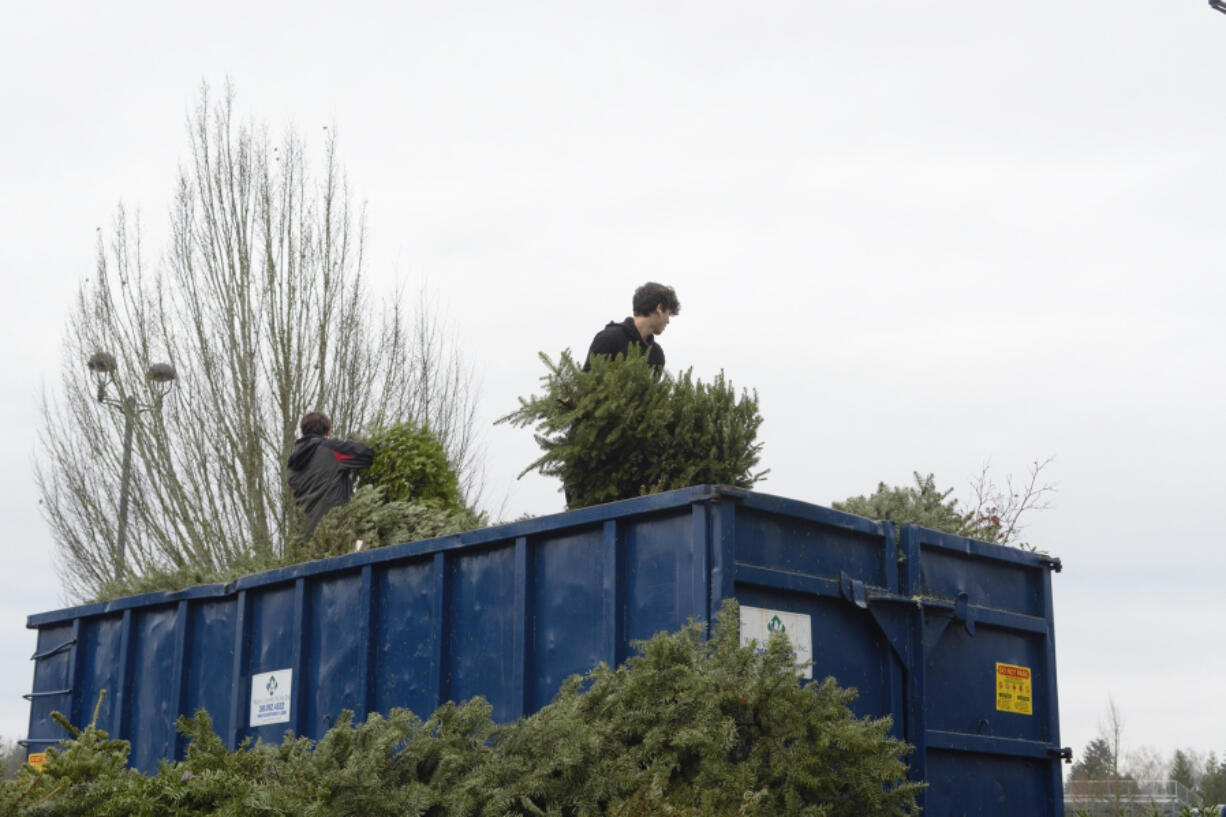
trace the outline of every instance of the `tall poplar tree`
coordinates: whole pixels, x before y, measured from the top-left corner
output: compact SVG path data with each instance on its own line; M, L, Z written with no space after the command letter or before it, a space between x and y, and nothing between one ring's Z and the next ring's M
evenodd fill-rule
M321 160L313 166L303 136L291 130L274 144L261 126L237 122L231 90L215 101L206 86L188 123L189 149L171 205L169 247L150 265L139 224L120 207L109 235L99 237L96 274L82 285L68 327L60 395L44 398L41 448L35 471L45 512L59 549L62 578L71 597L90 598L124 569L134 574L196 566L211 570L253 555L277 556L292 539L295 513L283 471L300 416L308 410L326 410L341 434L412 419L439 436L472 499L474 400L471 372L440 330L439 319L423 298L413 309L396 297L372 302L365 275L363 208L353 206L331 131L325 135ZM125 418L133 423L130 503L126 547L120 552L117 525ZM129 409L104 406L84 364L99 351L114 356L117 371L107 393ZM141 374L154 361L168 361L177 371L177 382L163 401Z

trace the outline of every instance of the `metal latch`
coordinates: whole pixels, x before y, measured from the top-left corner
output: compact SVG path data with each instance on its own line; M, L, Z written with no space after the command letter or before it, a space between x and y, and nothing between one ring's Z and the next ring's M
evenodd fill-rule
M1048 747L1048 754L1062 760L1067 764L1071 764L1073 760L1073 749L1070 747Z
M851 602L861 609L868 609L867 593L865 589L863 581L851 578L845 571L840 571L840 591L844 598Z
M975 621L970 607L968 593L962 592L957 596L954 607L954 619L962 622L968 634L975 636Z

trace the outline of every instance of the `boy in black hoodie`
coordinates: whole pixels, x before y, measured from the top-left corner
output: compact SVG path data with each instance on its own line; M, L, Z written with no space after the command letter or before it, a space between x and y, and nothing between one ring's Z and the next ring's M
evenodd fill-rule
M585 371L590 369L590 357L596 353L612 357L625 354L630 346L637 344L657 373L664 368L665 359L662 347L654 341L655 336L663 332L672 316L679 314L680 304L673 288L652 281L636 289L632 302L634 317L627 317L622 323L610 322L593 340L583 367Z
M305 415L300 422L302 436L296 442L288 462L288 480L296 501L305 511L309 520L309 530L313 530L327 510L348 503L351 493L353 473L372 464L375 452L361 443L331 438L331 420L323 412L312 412Z

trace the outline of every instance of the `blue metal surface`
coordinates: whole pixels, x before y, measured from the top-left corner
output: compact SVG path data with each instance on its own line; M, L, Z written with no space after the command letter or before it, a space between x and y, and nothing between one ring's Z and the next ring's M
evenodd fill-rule
M498 720L511 720L547 704L566 677L602 662L618 664L631 652L630 642L682 626L690 618L709 621L724 598L735 596L745 605L810 616L815 678L830 676L858 690L857 714L893 717L894 732L916 746L911 775L929 781L924 813L946 815L1062 815L1050 573L1058 560L906 526L896 541L894 527L793 500L713 486L698 487L300 565L217 585L152 594L35 615L27 623L38 632L28 743L40 748L65 736L49 715L58 709L78 723L88 720L100 690L108 690L98 725L133 743L132 765L150 771L161 757L182 756L184 747L172 728L175 716L205 708L231 747L248 737L278 742L286 730L319 738L346 708L358 717L402 705L424 716L445 700L486 696ZM288 723L250 725L253 676L292 669ZM999 665L1024 669L1030 676L1034 706L1029 714L1001 710L997 696Z
M913 623L917 650L908 692L908 713L922 713L922 718L911 718L906 738L918 748L912 767L913 776L931 783L925 795L925 813L971 815L1063 814L1054 642L1054 621L1050 575L1060 562L1040 555L907 526L901 535L904 560L902 593L921 600L920 613ZM998 662L1031 670L1032 712L1027 715L1001 709L996 700Z

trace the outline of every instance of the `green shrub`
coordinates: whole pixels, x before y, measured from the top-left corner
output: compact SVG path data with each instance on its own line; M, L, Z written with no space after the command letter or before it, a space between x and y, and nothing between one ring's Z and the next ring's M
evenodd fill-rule
M384 501L383 488L367 484L357 488L349 502L326 513L307 540L294 543L285 561L294 563L354 552L356 542L360 540L367 549L437 537L483 527L486 523L484 516L464 508L446 509L425 502L411 501Z
M721 373L709 385L694 379L690 370L676 378L656 373L635 347L623 358L593 357L590 371L584 372L566 350L555 364L545 353L540 356L549 370L542 378L545 393L520 400L520 408L497 421L535 428L535 439L544 453L522 473L534 470L561 479L570 509L698 484L712 483L751 488L766 472L753 473L763 445L755 440L761 422L756 393L738 395Z
M911 524L958 535L972 536L978 533L987 541L993 541L982 534L994 534L994 531L980 531L972 527L973 515L958 508L958 500L950 497L954 489L941 490L937 488L933 474L922 477L914 471L915 486L887 486L883 481L871 496L859 495L831 504L831 508L876 520L891 520L895 525L896 534L900 525Z
M244 576L275 569L293 563L283 557L262 550L236 556L225 564L216 568L188 565L138 575L129 573L102 583L97 600L105 600L160 591L171 591L204 584L228 583Z
M375 451L374 463L359 476L359 484L381 489L384 499L389 502L410 501L448 511L462 511L464 505L457 474L437 436L427 428L412 422L404 422L372 431L366 443Z

